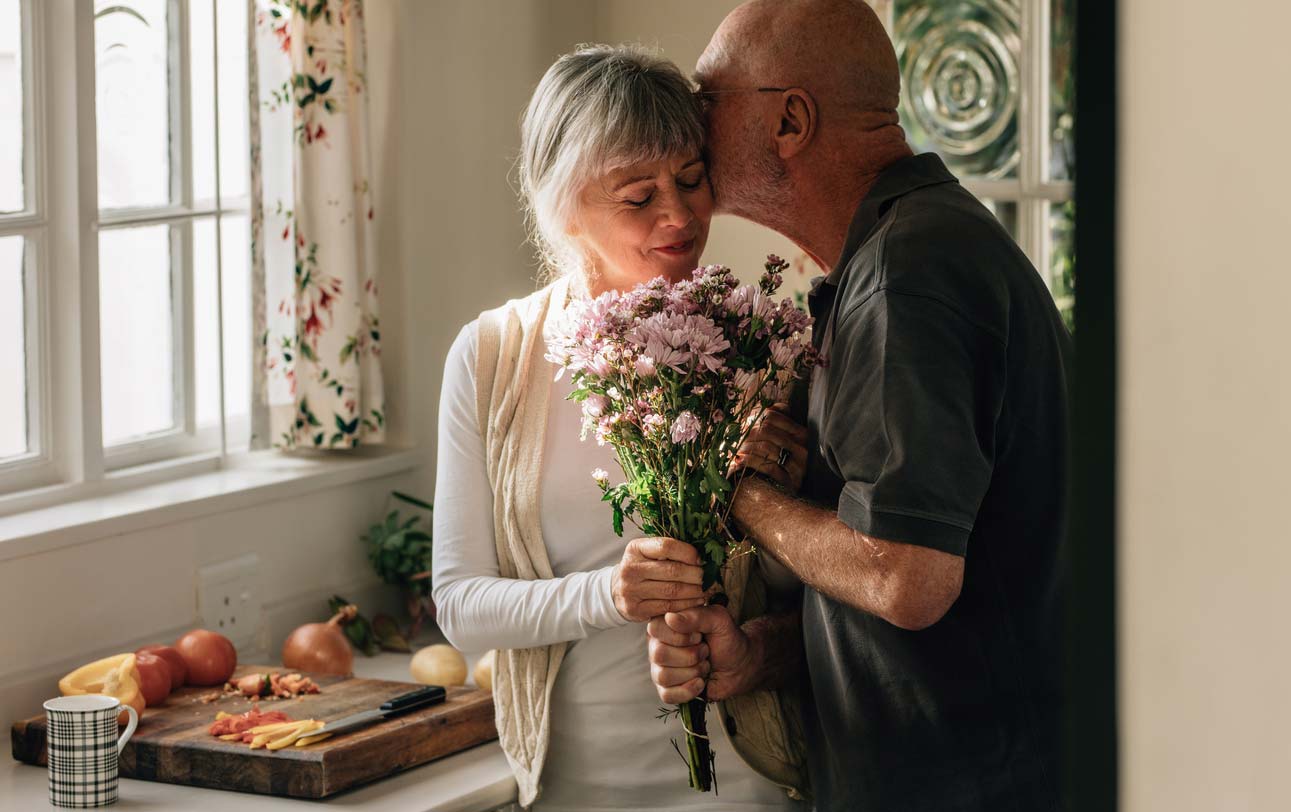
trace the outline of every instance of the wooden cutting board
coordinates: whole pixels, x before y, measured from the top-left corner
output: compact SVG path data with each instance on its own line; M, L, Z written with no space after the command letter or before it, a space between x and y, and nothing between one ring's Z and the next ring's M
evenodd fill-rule
M252 750L242 742L224 742L206 732L219 710L235 715L251 708L251 700L228 696L206 704L200 698L220 689L186 687L175 692L161 706L146 709L135 733L121 755L120 770L123 777L193 786L317 800L497 738L491 693L467 687L450 688L446 702L347 732L305 748L289 747L278 751ZM260 701L261 711L280 710L294 720L311 718L329 721L363 710L378 707L382 702L420 687L413 683L312 675L322 692L290 700ZM18 762L46 765L46 721L44 715L14 724L12 731L13 756ZM251 673L284 670L280 668L249 665L238 667L234 678Z

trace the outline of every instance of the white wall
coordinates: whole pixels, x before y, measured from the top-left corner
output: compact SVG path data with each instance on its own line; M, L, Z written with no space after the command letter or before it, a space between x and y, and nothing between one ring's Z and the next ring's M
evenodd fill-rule
M537 270L509 178L519 144L518 123L524 105L546 66L574 42L591 37L590 2L553 2L378 0L367 5L379 244L382 256L383 359L404 374L388 376L389 419L397 440L433 448L442 359L461 326L483 310L534 290ZM559 30L569 42L551 45Z
M277 651L288 632L301 623L326 619L326 598L337 592L360 604L365 613L397 610L397 596L378 580L367 561L359 536L384 514L390 489L413 489L412 476L403 473L324 490L90 540L85 543L0 561L0 617L4 618L4 632L0 636L0 726L40 713L40 702L57 694L56 679L80 664L149 643L170 642L196 624L198 569L253 553L259 558L259 592L265 608L255 643L239 651L244 660L258 647Z
M1291 534L1287 519L1287 460L1291 458L1291 377L1285 352L1291 344L1291 260L1286 243L1291 226L1291 166L1284 151L1291 128L1286 57L1291 6L1247 0L1185 10L1171 0L1121 0L1119 295L1120 313L1119 453L1120 647L1123 807L1130 812L1207 810L1284 810L1289 804L1285 778L1291 758L1291 641L1287 597L1291 592Z

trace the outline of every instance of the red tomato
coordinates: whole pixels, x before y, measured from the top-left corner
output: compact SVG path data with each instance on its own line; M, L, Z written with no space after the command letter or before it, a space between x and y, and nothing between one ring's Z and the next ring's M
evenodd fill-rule
M157 644L142 647L136 651L136 654L150 653L160 657L165 661L169 668L172 691L184 685L188 675L188 667L185 660L176 649L170 646Z
M176 641L175 648L184 659L188 668L188 685L209 686L224 684L236 669L237 659L236 650L227 638L217 633L201 629L196 629L187 633Z
M171 692L172 679L168 663L161 657L153 653L145 652L136 653L136 664L140 679L140 688L147 706L151 707L161 704Z

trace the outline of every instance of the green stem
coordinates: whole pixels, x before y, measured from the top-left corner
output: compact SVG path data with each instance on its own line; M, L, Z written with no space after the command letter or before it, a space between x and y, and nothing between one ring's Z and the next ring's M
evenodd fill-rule
M711 753L707 737L705 702L701 699L695 699L679 706L680 717L686 730L686 753L689 770L690 786L700 792L711 792L713 779Z

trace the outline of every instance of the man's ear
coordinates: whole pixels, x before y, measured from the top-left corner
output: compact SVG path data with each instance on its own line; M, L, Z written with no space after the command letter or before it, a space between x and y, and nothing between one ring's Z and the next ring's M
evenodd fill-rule
M777 154L783 161L795 156L804 150L814 137L818 124L818 113L814 100L809 93L800 88L790 88L782 93L774 137L777 147Z

